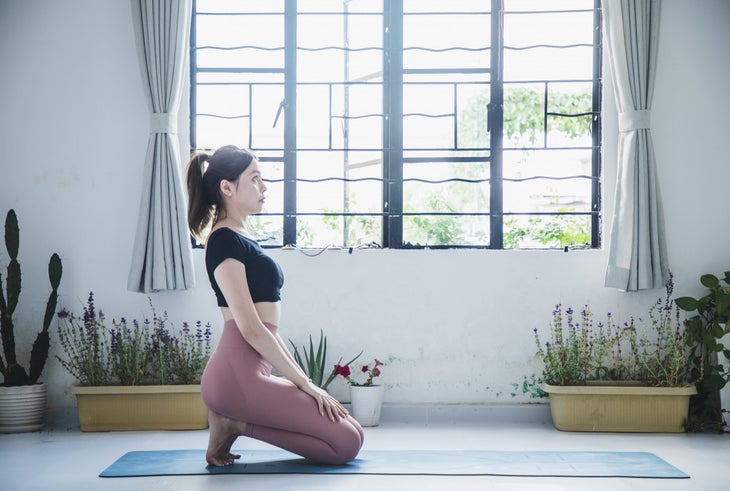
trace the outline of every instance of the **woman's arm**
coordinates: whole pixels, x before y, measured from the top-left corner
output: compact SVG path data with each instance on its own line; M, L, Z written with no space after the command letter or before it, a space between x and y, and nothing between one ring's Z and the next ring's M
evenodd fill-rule
M234 319L244 339L284 377L292 382L303 391L314 398L317 402L322 416L326 411L331 420L338 420L348 413L339 402L313 383L309 379L293 358L279 337L270 332L261 320L257 312L247 285L245 266L240 262L234 259L225 259L214 271L215 278L227 302Z
M284 352L293 364L294 364L301 370L305 377L309 377L308 376L297 362L290 350L288 348L286 344L277 332L274 336Z
M309 381L308 378L282 347L274 334L265 327L256 310L247 285L245 267L242 262L232 259L226 259L214 271L215 278L227 302L239 330L246 341L260 354L275 367L280 374L294 383L300 388L306 386Z

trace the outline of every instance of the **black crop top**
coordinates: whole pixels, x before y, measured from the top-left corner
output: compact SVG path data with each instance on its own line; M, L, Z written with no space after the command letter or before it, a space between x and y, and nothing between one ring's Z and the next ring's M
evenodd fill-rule
M206 267L210 282L216 296L218 306L227 308L228 304L215 280L214 271L225 259L232 258L241 262L245 267L248 286L254 303L259 302L275 302L280 300L280 290L283 284L283 274L277 263L264 253L258 243L228 228L220 228L211 233L207 240L206 251Z

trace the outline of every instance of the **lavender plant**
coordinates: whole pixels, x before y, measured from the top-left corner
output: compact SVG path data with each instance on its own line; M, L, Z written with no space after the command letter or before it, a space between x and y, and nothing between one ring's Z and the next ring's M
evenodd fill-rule
M137 385L147 382L143 377L148 376L148 367L151 362L151 354L149 348L149 331L147 321L141 325L136 319L131 322L131 328L125 317L121 318L119 322L113 321L113 328L111 332L111 343L108 355L113 377L118 380L120 385L126 385L130 386Z
M160 316L153 313L153 330L150 340L150 352L152 356L153 372L159 384L194 384L199 382L210 354L211 328L209 322L204 328L201 321L195 322L195 333L191 331L190 326L187 322L183 323L182 330L178 333L171 332L166 326L167 322L167 312Z
M640 380L645 380L650 386L680 386L687 383L691 376L690 349L686 340L686 333L683 319L680 318L680 311L671 298L673 285L671 277L666 286L666 298L657 300L649 310L649 316L648 323L643 321L637 333L633 332L631 338L631 347Z
M552 385L583 385L590 381L633 381L652 386L681 386L691 383L689 350L685 342L684 324L677 308L673 308L673 278L671 274L666 286L666 297L658 300L649 308L648 319L634 319L621 323L616 321L610 312L605 322L594 325L593 314L586 304L578 317L570 307L564 312L561 304L556 305L547 340L542 341L538 328L533 329L538 358L543 362L542 381Z
M81 318L64 309L59 314L59 340L67 358L57 357L62 365L76 378L78 384L84 386L115 385L143 385L198 384L211 352L211 334L210 325L197 320L194 333L186 321L178 332L172 325L168 326L168 316L166 312L159 316L150 300L152 317L140 322L122 317L119 321L112 320L112 329L105 325L105 316L100 310L97 315L92 292L90 293Z
M87 303L83 308L83 315L79 317L65 309L58 312L59 324L58 332L60 345L68 357L65 359L55 356L60 362L76 379L80 385L91 386L109 385L112 371L107 354L107 331L104 326L105 316L100 310L97 314L92 291L87 299Z
M548 383L555 385L573 385L578 384L590 377L589 373L593 365L592 354L593 333L592 328L592 314L587 305L581 312L580 322L574 319L574 312L572 308L566 309L564 317L562 305L558 304L553 311L553 321L550 329L549 340L543 344L540 339L538 329L534 328L534 334L539 356L544 361L543 380Z

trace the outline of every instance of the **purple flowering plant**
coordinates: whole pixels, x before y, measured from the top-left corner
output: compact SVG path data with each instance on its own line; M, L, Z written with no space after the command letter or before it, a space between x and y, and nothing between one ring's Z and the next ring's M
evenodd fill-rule
M105 317L103 313L96 310L92 293L90 293L87 302L83 307L83 315L79 317L64 309L58 312L59 326L59 342L67 358L56 357L64 368L74 376L80 385L101 386L111 384L111 366L107 354L109 345L107 329L104 327Z
M96 308L92 291L83 307L83 313L80 317L63 308L58 314L60 321L58 331L60 344L66 356L57 358L63 367L76 378L78 384L84 386L121 385L126 386L139 385L198 384L211 352L211 337L210 324L204 325L198 320L193 328L185 321L179 331L169 323L167 313L158 315L150 299L152 316L141 322L123 317L118 321L113 319L109 328L106 324L106 317L102 311Z
M673 387L689 385L691 381L689 347L686 341L685 324L672 299L673 279L671 273L665 287L666 296L657 300L648 310L648 318L631 318L624 322L617 321L611 313L607 314L605 322L594 323L593 314L587 304L578 314L571 308L563 309L561 304L556 305L546 340L541 339L538 328L533 329L537 352L537 357L543 364L542 376L536 379L552 385L582 385L594 381L604 381L608 382L629 381L644 385L660 387Z

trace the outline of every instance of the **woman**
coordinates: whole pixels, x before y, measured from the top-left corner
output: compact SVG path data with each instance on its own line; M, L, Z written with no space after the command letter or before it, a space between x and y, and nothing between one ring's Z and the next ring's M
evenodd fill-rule
M206 458L209 465L229 465L240 456L230 452L233 443L240 434L261 440L323 464L338 465L354 459L363 444L362 428L338 401L313 383L295 361L278 332L281 311L280 290L284 278L279 267L248 234L246 225L249 214L261 212L266 190L255 156L251 152L232 146L224 146L211 155L199 153L192 156L187 168L187 184L189 197L188 222L193 235L202 241L204 233L210 227L206 243L206 269L224 319L224 329L220 340L205 369L201 382L201 395L209 411L210 438ZM272 366L284 377L271 376Z

